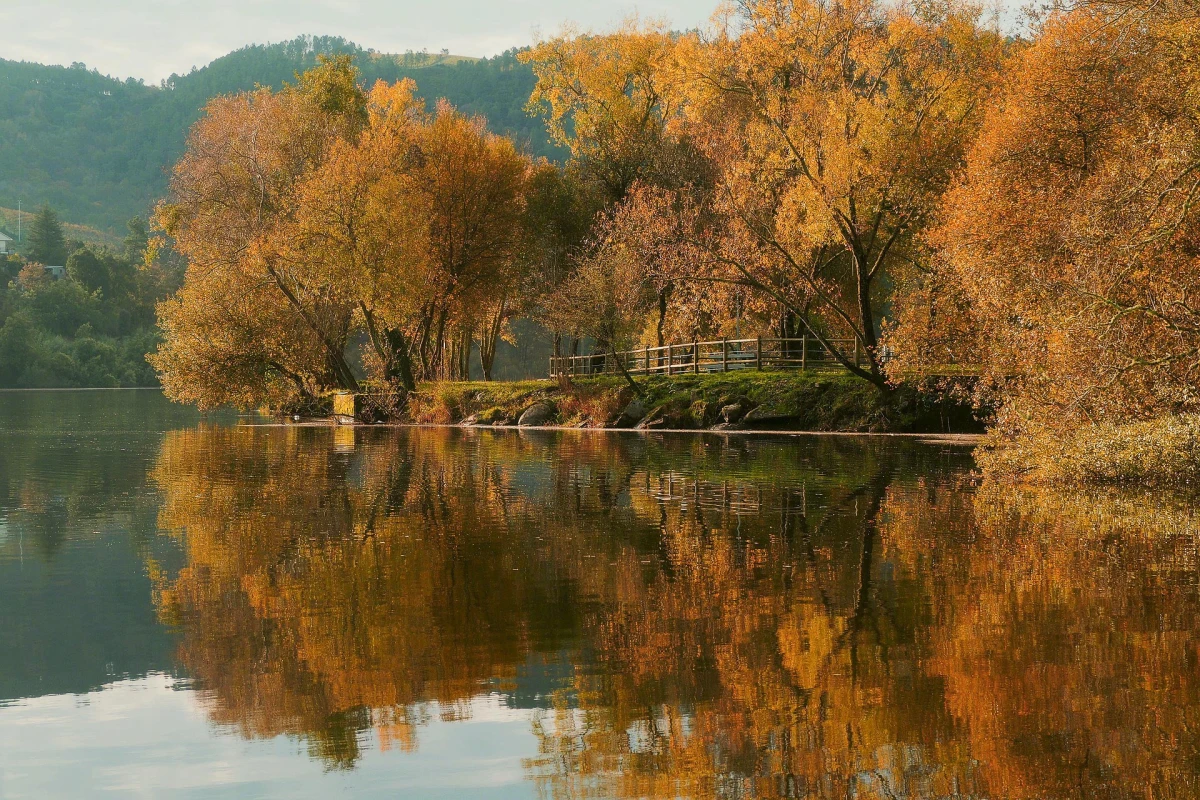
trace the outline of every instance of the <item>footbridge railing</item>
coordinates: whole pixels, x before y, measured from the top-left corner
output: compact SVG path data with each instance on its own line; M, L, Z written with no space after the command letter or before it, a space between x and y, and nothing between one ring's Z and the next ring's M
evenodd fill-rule
M814 337L803 336L796 338L775 338L731 339L674 344L623 351L614 354L603 352L587 355L550 357L550 377L620 374L620 364L631 374L641 375L727 372L746 369L767 370L842 366L830 350ZM865 365L867 356L856 339L833 339L828 342L842 353L851 354L854 365Z

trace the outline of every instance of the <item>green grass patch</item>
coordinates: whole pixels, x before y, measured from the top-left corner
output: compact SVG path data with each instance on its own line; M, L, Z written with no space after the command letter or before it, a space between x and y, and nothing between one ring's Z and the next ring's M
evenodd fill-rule
M905 431L980 430L967 408L950 407L905 387L887 394L860 378L835 370L793 371L767 371L744 370L728 373L643 376L636 379L643 390L644 419L654 428L710 428L722 423L722 409L737 405L745 415L737 414L739 427L821 431L883 432ZM607 427L613 425L636 395L620 376L599 376L560 382L548 380L509 382L455 382L422 385L409 401L406 418L416 423L457 424L467 421L482 425L515 424L525 410L541 402L554 408L551 424L576 427Z

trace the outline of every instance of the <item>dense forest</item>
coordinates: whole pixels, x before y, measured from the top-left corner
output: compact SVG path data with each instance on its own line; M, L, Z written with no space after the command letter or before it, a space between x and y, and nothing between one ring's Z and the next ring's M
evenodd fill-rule
M145 263L150 231L141 217L129 220L125 239L116 247L86 243L70 237L52 208L45 206L28 221L23 256L0 257L0 388L153 386L157 381L144 356L155 348L159 338L155 322L155 304L179 286L183 270L179 260L164 256Z
M354 56L364 82L396 81L409 76L417 81L419 94L430 102L444 96L466 113L484 115L493 129L508 136L535 156L555 154L542 122L529 116L523 109L535 82L532 69L510 53L481 61L417 53L394 55L376 53L336 37L303 37L286 43L248 46L183 75L173 75L155 86L131 79L120 82L79 64L64 67L0 60L0 139L5 145L0 164L0 207L15 208L21 199L26 210L50 203L66 221L88 225L110 234L123 235L126 220L147 214L154 202L164 194L171 165L182 155L187 132L212 97L262 86L278 88L315 64L318 54L346 54Z

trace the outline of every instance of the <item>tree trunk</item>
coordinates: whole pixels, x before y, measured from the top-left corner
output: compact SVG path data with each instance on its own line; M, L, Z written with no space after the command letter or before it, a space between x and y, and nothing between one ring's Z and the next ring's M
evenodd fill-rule
M862 342L868 358L870 371L875 376L881 376L881 371L877 360L878 354L878 341L875 329L871 291L873 281L868 271L869 265L861 263L856 253L856 276L858 288L858 307L862 332Z
M449 378L449 363L446 357L446 343L445 332L448 312L444 309L438 311L437 324L433 338L432 369L438 376L444 379Z
M656 328L656 332L657 346L661 348L665 345L664 336L665 321L668 309L668 299L672 286L669 282L658 291L658 316Z
M401 387L408 392L415 391L415 383L409 347L401 330L394 328L389 328L386 333L391 355L387 373L389 380L398 381Z
M387 328L381 332L374 315L364 303L360 303L360 309L364 317L369 338L378 358L384 367L384 380L391 385L398 384L406 393L415 390L415 381L413 373L410 346L405 337L403 331L397 328Z
M473 341L472 333L470 327L464 327L459 337L459 354L458 367L460 375L460 380L466 381L470 380L469 366L470 362L470 357Z
M322 343L326 351L326 361L337 384L334 388L358 393L360 387L345 356L345 341L335 342L328 332L320 326L273 265L266 263L266 269L285 298L293 307Z
M610 343L608 346L608 354L613 360L618 370L638 398L643 398L646 396L645 391L642 387L632 376L628 371L622 359L618 357L615 347Z
M484 381L490 381L499 338L508 313L507 298L502 298L495 308L494 312L482 325L479 344L480 352L480 359ZM554 333L554 355L558 357L559 343L559 335Z

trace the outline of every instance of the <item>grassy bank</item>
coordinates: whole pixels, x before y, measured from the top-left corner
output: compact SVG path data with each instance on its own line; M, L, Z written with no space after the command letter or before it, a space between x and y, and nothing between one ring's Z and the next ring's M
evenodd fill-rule
M1057 430L1027 430L1006 436L994 432L978 453L979 463L988 477L1004 482L1071 485L1130 485L1159 487L1200 486L1200 415L1171 415L1163 417L1121 424L1105 423L1083 426L1067 434Z
M760 372L747 370L724 374L657 376L639 379L646 395L640 400L620 377L610 376L574 380L570 382L536 381L492 383L460 382L423 385L410 399L403 418L413 423L495 425L533 424L550 426L685 429L771 429L866 432L978 432L983 428L966 407L937 401L903 388L887 397L865 381L840 372Z

